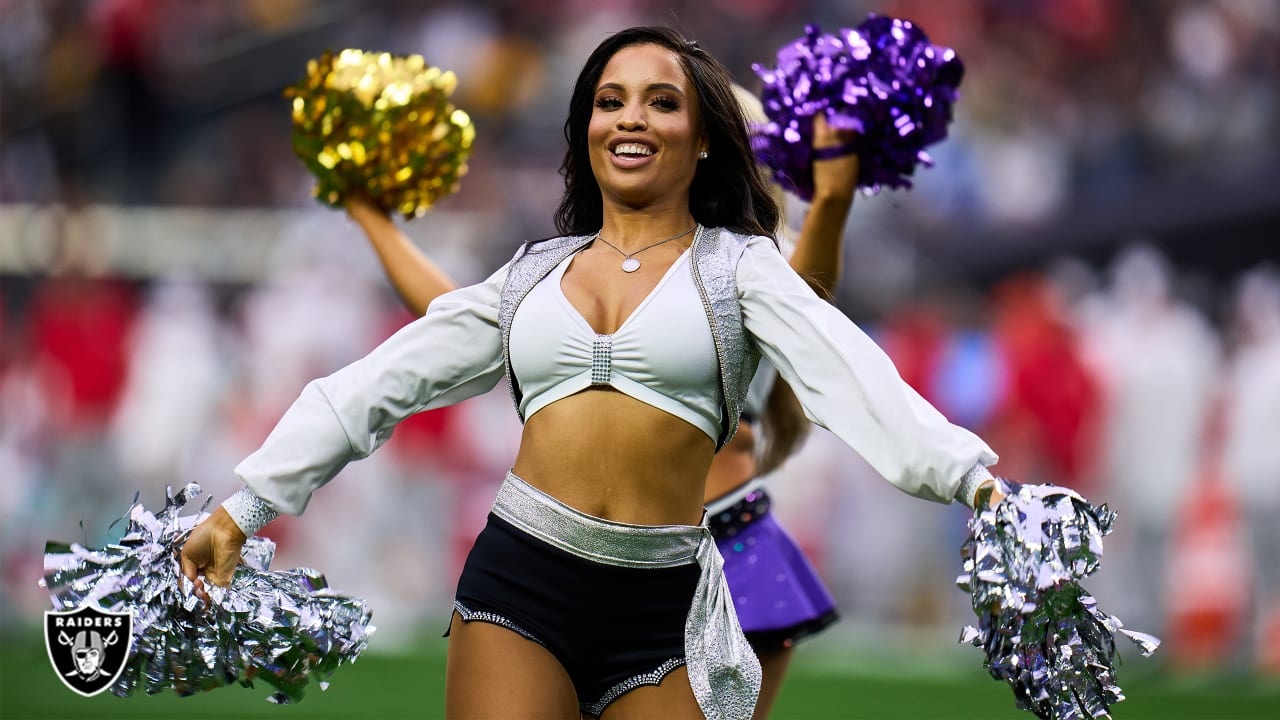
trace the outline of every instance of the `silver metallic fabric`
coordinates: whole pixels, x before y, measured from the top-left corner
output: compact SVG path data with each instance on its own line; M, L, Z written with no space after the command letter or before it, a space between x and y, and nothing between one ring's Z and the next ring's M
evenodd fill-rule
M613 336L605 334L596 334L592 354L592 370L591 379L593 385L608 385L612 375L612 346Z
M737 262L744 252L750 237L719 228L706 228L698 224L691 251L691 271L709 321L720 365L724 412L717 449L724 447L737 431L739 416L761 355L744 328L736 281ZM585 247L595 235L560 237L526 244L512 261L500 298L499 321L502 334L506 376L519 414L521 392L513 372L509 356L511 323L517 309L532 288L567 257Z
M1071 489L1050 485L1022 485L1001 479L1001 488L1007 495L995 508L979 508L969 523L971 534L962 549L965 570L956 583L969 594L979 625L964 627L960 641L984 649L984 663L993 678L1009 683L1018 706L1048 720L1077 720L1110 717L1110 705L1125 699L1115 679L1116 634L1128 637L1145 657L1153 653L1161 642L1153 636L1125 629L1119 619L1101 611L1080 582L1100 567L1103 550L1102 538L1110 531L1116 515L1104 505L1096 508Z
M955 495L956 500L971 508L975 508L975 497L978 489L984 482L995 479L989 469L980 462L967 472L962 478L960 486Z
M278 517L279 513L245 486L224 501L222 506L246 537L252 537L262 528Z
M691 255L694 280L698 288L710 321L720 363L724 405L724 431L717 449L724 447L736 433L749 388L760 361L761 353L745 329L738 292L737 277L738 262L752 237L721 228L703 228L700 224Z
M583 709L586 715L599 717L612 702L626 693L643 686L648 685L655 686L660 684L670 672L685 664L685 660L681 658L673 658L651 671L631 678L610 689L597 702L587 705Z
M581 513L532 486L514 474L509 472L495 500L492 512L520 530L566 552L597 563L632 568L667 568L696 562L702 571L685 626L685 659L689 680L700 708L709 720L738 720L752 717L761 683L761 666L742 632L723 573L723 560L706 525L644 526L613 522Z

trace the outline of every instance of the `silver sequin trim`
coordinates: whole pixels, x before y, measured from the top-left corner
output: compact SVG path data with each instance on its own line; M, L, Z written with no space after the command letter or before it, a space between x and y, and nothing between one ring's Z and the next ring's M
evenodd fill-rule
M741 720L752 717L761 682L761 666L741 629L723 571L723 559L707 526L642 526L613 522L581 513L532 486L509 472L492 509L494 514L527 533L565 551L598 563L638 568L669 567L696 562L701 572L685 625L685 657L691 688L702 712L710 720Z
M606 385L610 383L611 377L611 360L613 336L605 334L596 334L592 352L592 364L591 381L593 385Z
M955 499L969 507L974 507L976 493L981 484L995 477L984 464L979 463L965 474L955 495Z
M465 606L462 602L455 600L454 607L464 622L480 621L500 626L512 631L536 643L545 647L545 643L540 639L505 616L488 611L473 610Z
M686 664L684 658L671 658L654 670L628 679L620 683L609 690L597 701L589 704L584 703L579 706L583 713L597 717L601 715L607 706L628 692L645 685L660 685L664 678L674 670Z
M279 513L268 504L245 487L230 496L222 505L246 537L252 537L263 527L278 517Z
M691 255L694 278L708 316L720 363L724 416L722 420L723 431L717 447L724 447L736 433L739 419L751 380L758 366L760 353L744 328L736 281L737 265L751 237L720 228L706 229L699 226Z

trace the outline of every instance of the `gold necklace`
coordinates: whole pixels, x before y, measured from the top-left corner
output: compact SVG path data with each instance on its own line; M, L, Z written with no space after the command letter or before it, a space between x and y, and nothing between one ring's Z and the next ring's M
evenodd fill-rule
M628 254L606 239L599 233L595 236L607 245L615 250L625 257L620 266L624 272L632 273L639 269L641 262L633 257L647 250L687 235L696 229L697 225L695 222L695 225L684 231L663 240L659 241Z

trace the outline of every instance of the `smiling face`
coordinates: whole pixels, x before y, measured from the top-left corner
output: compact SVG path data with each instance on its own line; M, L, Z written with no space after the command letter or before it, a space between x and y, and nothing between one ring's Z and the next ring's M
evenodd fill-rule
M689 189L697 169L698 154L705 146L698 109L698 97L677 56L665 48L650 43L623 47L607 63L595 88L594 105L587 133L591 169L601 189L605 203L633 207L680 204L687 208Z

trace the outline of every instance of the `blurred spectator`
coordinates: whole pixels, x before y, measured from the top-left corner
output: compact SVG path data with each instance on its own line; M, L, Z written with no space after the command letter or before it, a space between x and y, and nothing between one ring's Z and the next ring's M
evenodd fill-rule
M59 236L52 239L61 249L57 273L37 289L27 310L28 345L38 373L41 393L48 402L50 430L56 439L49 443L49 473L55 481L46 485L43 493L52 530L68 538L81 520L91 533L90 538L100 540L109 519L123 511L116 496L121 485L116 454L107 434L107 424L121 395L129 368L128 342L137 311L134 288L121 280L95 276L95 246L81 211L66 213Z
M1023 482L1056 484L1071 487L1090 497L1095 489L1088 484L1091 463L1096 456L1101 406L1098 385L1082 357L1079 341L1053 285L1040 276L1027 274L1004 279L994 290L993 332L1002 355L1007 385L988 430L990 441L1001 448L1001 472Z
M632 24L673 23L723 60L746 87L760 87L750 63L765 63L811 21L827 30L859 24L870 11L906 16L960 55L967 68L955 122L913 191L858 199L838 303L874 328L908 381L954 420L985 434L1004 458L997 470L1020 480L1066 482L1121 511L1097 592L1103 606L1137 629L1161 632L1165 565L1177 510L1201 489L1205 416L1213 388L1223 387L1222 479L1243 508L1253 544L1253 650L1266 651L1265 631L1280 637L1279 550L1280 320L1274 271L1259 270L1241 282L1229 323L1229 366L1219 363L1220 332L1175 297L1173 268L1146 249L1127 253L1113 268L1109 287L1095 292L1083 261L1043 278L964 277L985 258L1024 269L1068 246L1094 262L1114 251L1120 228L1148 225L1208 243L1242 216L1234 204L1262 194L1254 174L1280 161L1280 4L1263 0L1172 0L1162 3L873 0L508 1L318 0L0 0L0 271L22 275L0 298L0 468L1 623L39 616L36 548L45 538L101 540L134 491L196 479L218 498L237 484L230 470L265 434L304 382L355 358L402 321L356 233L309 198L310 179L290 151L288 105L279 95L326 46L417 52L460 76L455 100L476 118L477 141L461 191L408 229L464 281L482 278L522 241L551 234L569 79L603 35ZM422 581L452 570L390 578L383 568L455 561L474 537L519 431L504 390L405 426L388 453L354 467L318 498L313 512L335 518L352 504L390 531L356 539L326 534L324 557L292 558L288 532L318 532L332 523L275 524L284 563L318 564L342 588L373 596L384 627L409 629L443 608L449 590ZM949 528L923 517L818 431L776 484L781 507L836 589L848 625L951 622L946 599L963 611L964 596L950 587L963 512ZM128 265L119 227L93 221L97 204L140 218L156 251L185 244L237 271L174 283L154 251ZM279 238L203 238L180 215L218 225L230 206L298 218ZM1171 207L1159 191L1181 177L1222 193L1227 201ZM1270 250L1264 245L1231 258L1210 250L1201 256L1242 267ZM196 211L151 215L147 205L175 205ZM989 307L974 297L979 282L994 288ZM41 228L55 217L57 252ZM908 565L885 547L920 557Z
M1112 267L1110 287L1092 306L1083 326L1085 350L1102 385L1105 417L1100 461L1101 493L1121 515L1108 547L1109 565L1102 570L1105 577L1118 582L1121 590L1113 595L1122 607L1117 613L1131 625L1159 635L1165 624L1164 590L1173 515L1185 497L1195 491L1206 417L1220 363L1217 339L1203 317L1172 295L1172 268L1154 248L1140 244L1121 254Z
M1280 623L1280 507L1280 421L1280 275L1274 267L1258 267L1242 277L1232 302L1233 345L1226 380L1225 476L1244 509L1245 524L1250 541L1252 579L1251 622L1246 648L1260 656L1266 646L1264 628Z
M111 431L125 481L148 497L161 497L166 485L176 485L186 475L193 448L206 437L229 362L209 291L200 281L170 278L158 280L150 289L148 300L138 316L128 352L131 359L122 397L111 422Z

